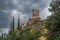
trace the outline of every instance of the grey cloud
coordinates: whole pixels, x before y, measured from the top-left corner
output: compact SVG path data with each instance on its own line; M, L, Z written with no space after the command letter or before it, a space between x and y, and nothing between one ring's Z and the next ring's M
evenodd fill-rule
M18 10L25 13L30 13L33 8L37 8L40 9L42 11L44 8L47 7L47 4L50 2L49 0L41 0L40 1L38 0L36 1L36 0L28 0L29 1L25 0L24 2L23 0L21 1L22 3L20 3L20 1L18 2L19 5L16 5L17 7L16 8ZM33 4L35 3L36 4L36 6L32 7ZM20 7L20 8L17 6L22 5L23 7ZM22 8L22 10L20 10ZM27 5L28 4L28 5ZM36 7L37 6L37 7Z
M9 29L10 28L1 28L0 31L0 37L2 33L8 33Z
M2 12L0 12L0 28L4 28L8 27L10 19L10 14Z
M48 16L48 15L44 15L43 13L45 12L43 10L45 10L45 8L47 7L51 0L0 0L0 28L8 28L9 27L9 24L11 19L12 10L16 9L15 10L18 10L19 12L22 12L22 15L24 15L24 17L21 19L21 22L23 22L23 23L27 22L28 20L32 16L32 9L36 8L35 9L39 9L40 10L40 15L42 15L41 18L43 18L43 19L46 18L46 16ZM8 11L9 9L10 13L9 12L3 12L3 10L7 10ZM47 13L47 10L46 13ZM43 12L43 13L42 12Z

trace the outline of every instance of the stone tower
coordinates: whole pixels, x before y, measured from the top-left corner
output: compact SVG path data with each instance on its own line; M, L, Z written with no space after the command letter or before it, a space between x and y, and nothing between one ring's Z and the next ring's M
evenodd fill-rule
M40 19L39 14L39 10L37 9L32 9L32 18L29 18L27 25L33 27L31 28L35 28L33 26L37 27L38 29L42 29L42 25L43 25Z
M33 25L35 21L40 20L39 14L39 10L37 9L32 9L32 18L29 19L28 23L29 25Z
M32 9L32 18L39 18L39 10L37 9Z

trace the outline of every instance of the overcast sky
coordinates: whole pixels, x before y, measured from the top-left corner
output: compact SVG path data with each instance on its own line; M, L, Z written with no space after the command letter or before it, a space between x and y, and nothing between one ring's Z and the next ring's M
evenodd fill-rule
M13 15L15 17L15 21L17 21L17 15L21 15L20 16L21 23L26 23L27 22L30 17L31 19L32 13L32 9L38 9L40 14L39 14L41 18L42 19L46 19L47 15L48 16L52 14L48 11L49 5L51 1L52 0L0 0L0 34L3 33L7 32L9 29L10 22L12 18Z

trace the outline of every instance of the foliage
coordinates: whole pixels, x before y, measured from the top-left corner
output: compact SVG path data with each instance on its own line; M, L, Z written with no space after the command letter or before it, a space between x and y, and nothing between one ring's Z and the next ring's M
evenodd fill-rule
M12 21L10 26L10 30L8 34L9 35L7 35L5 40L38 40L41 35L41 31L36 28L32 29L32 27L28 26L26 26L23 30L21 25L20 27L20 19L18 17L18 24L17 28L14 28L15 24L14 26L15 22L14 24L14 18L13 16L13 21ZM31 32L31 30L32 30L32 31Z
M22 26L20 26L20 18L18 17L18 26L17 26L17 29L13 27L15 27L15 23L14 23L14 16L12 22L11 22L10 30L7 36L6 36L6 39L5 36L3 37L3 34L1 35L0 40L3 40L4 39L4 40L39 40L39 38L44 38L45 37L45 38L47 37L47 40L60 40L60 0L52 0L52 2L50 3L50 6L51 8L49 8L50 13L51 12L51 15L47 17L47 19L46 20L44 20L43 21L41 20L41 22L43 22L45 24L45 28L48 29L48 32L47 32L48 34L45 35L45 34L44 35L40 33L42 32L42 30L37 29L37 27L32 28L32 27L29 26L26 26L24 29L22 29ZM40 22L40 20L34 21L34 24L38 24L38 22ZM41 37L41 36L43 36ZM34 25L35 26L35 25ZM5 38L5 39L4 38Z
M47 18L45 21L45 25L47 29L48 28L50 30L50 34L52 35L48 35L47 39L50 40L60 40L59 38L60 38L59 34L60 36L60 0L52 0L52 2L50 4L51 9L50 7L49 10L52 14L48 17ZM57 37L57 35L58 35L58 36Z

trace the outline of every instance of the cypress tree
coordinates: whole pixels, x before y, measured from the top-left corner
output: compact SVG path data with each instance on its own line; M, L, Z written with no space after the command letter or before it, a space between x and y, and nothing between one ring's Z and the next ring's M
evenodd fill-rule
M4 40L6 40L6 33L4 33Z
M18 31L20 27L20 16L18 14Z
M3 40L3 34L2 32L1 39L2 40Z
M10 29L11 33L13 29L13 26L11 25L13 25L11 20Z
M14 24L15 26L14 20L14 16L13 18L13 26L12 24L13 28L13 33L14 31Z

